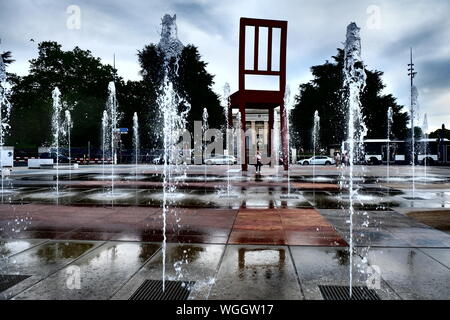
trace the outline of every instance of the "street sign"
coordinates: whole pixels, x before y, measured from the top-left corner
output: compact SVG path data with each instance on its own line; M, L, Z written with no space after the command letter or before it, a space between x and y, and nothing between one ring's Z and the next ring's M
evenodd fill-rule
M128 130L129 132L128 128L118 128L114 131L117 133L124 134L128 134Z

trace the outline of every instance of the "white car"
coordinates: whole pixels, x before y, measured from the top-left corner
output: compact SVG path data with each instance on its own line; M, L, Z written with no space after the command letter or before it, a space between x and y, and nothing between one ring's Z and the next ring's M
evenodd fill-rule
M298 161L298 164L303 165L330 165L335 164L335 160L329 157L325 156L317 156L307 159L305 159Z
M236 163L237 161L237 159L233 156L217 156L213 157L205 159L204 163L207 165L232 165Z

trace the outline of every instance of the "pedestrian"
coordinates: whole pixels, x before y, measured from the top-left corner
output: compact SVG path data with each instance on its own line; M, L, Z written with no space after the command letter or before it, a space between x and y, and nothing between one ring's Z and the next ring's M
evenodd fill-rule
M345 167L349 166L349 156L347 152L344 154L343 166Z
M339 167L341 163L341 156L339 152L337 152L335 156L335 161L336 167Z
M260 152L258 151L255 157L256 159L256 172L259 173L261 172L262 164L262 157Z

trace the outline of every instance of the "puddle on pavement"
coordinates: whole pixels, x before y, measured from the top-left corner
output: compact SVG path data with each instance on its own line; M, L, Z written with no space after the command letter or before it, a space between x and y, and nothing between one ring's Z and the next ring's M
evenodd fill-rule
M49 243L38 247L34 255L39 258L42 262L51 263L59 261L57 260L70 259L74 259L78 257L95 246L93 243L75 242L57 242L55 243Z

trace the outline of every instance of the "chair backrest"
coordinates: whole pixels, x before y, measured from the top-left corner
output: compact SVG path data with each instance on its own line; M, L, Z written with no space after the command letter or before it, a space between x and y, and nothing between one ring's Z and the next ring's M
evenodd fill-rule
M287 21L268 20L244 18L241 18L240 23L239 58L239 91L246 91L246 81L248 77L272 77L270 78L278 77L278 90L269 90L280 92L284 94L286 85L286 62L287 40ZM248 44L252 42L252 38L254 44L252 48L248 48ZM247 61L250 56L250 63Z

